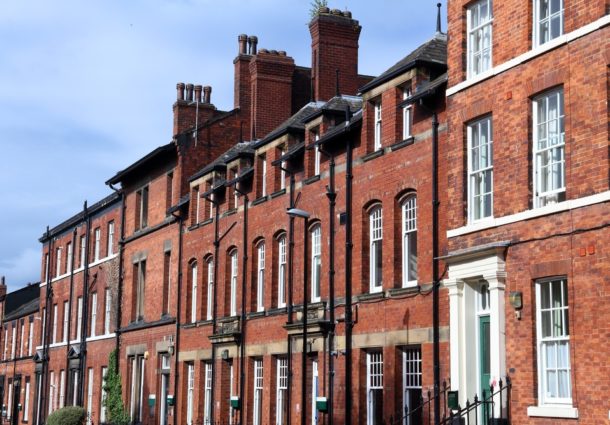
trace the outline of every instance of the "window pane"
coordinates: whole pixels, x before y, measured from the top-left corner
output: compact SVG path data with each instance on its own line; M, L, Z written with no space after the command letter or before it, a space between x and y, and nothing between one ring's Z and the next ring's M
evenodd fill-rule
M542 330L542 337L544 338L549 337L552 335L551 330L551 312L549 311L543 311L541 314L542 318L542 322L541 326Z

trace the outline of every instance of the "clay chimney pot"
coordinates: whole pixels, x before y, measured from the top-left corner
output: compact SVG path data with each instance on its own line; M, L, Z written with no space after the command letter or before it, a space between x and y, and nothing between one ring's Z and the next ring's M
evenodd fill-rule
M193 88L194 88L193 84L189 83L186 86L186 100L190 102L194 101L193 100Z
M244 55L247 54L247 46L248 36L245 34L240 34L238 37L238 51L240 55Z
M199 103L202 101L202 86L200 85L195 85L194 88L194 100Z
M177 83L176 87L177 91L177 100L180 101L184 100L184 92L185 84L183 83Z

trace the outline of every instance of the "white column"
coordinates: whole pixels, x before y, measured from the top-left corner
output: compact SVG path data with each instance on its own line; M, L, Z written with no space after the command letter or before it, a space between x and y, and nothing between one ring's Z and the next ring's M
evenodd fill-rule
M505 276L498 273L483 277L489 283L490 303L490 369L492 381L495 381L495 392L498 388L498 384L500 380L505 381L506 371L505 338ZM496 415L499 415L499 403L495 403ZM505 402L501 403L505 406Z
M457 279L445 279L444 286L449 289L450 320L450 366L451 390L459 390L460 402L462 402L461 398L465 396L463 389L459 387L462 380L462 373L464 370L462 351L462 343L463 337L462 333L463 325L463 315L462 311L463 301L463 294L464 282Z

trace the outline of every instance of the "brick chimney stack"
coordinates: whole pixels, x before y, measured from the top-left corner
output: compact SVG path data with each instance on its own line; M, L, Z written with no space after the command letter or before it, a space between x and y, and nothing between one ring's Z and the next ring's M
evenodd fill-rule
M0 301L2 301L5 299L7 292L7 287L5 283L5 276L3 276L1 277L0 286Z
M289 56L283 51L261 49L250 59L249 71L251 78L251 103L250 138L254 140L265 136L292 115L292 100L293 78L296 66L293 58ZM251 45L251 51L255 51L256 45Z
M211 87L191 84L178 83L176 86L177 92L177 96L176 101L173 106L174 116L174 136L187 130L194 129L195 124L201 125L215 114L216 108L211 102Z
M256 52L257 39L254 35L249 37L245 34L238 35L238 54L234 61L234 108L239 108L241 112L242 120L245 128L249 128L250 124L249 121L251 113L251 99L250 84L251 86L249 64L252 57L250 53L252 50L252 42L254 39L254 51Z
M339 70L339 86L342 94L356 95L359 87L358 68L358 44L361 27L358 21L353 19L350 11L343 12L337 9L329 9L324 7L310 23L309 27L312 40L312 75L314 94L314 100L327 101L335 95L337 82L335 70Z

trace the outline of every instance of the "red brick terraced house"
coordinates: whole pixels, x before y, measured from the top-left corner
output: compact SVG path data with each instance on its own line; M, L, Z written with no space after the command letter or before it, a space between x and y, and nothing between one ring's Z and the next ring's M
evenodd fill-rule
M32 406L33 412L31 416L33 423L45 423L47 416L54 411L67 405L78 405L86 408L89 424L105 423L106 411L101 404L105 394L103 388L103 378L108 368L109 353L117 346L117 311L120 304L119 272L119 240L121 232L121 196L113 194L90 206L85 203L83 210L57 226L46 231L40 239L43 246L43 255L40 291L40 309L36 326L36 350L32 357L35 367L36 402Z
M22 288L7 294L4 278L0 284L0 305L2 321L2 339L0 369L0 386L1 416L3 423L14 425L21 423L31 423L36 384L35 366L32 360L35 351L34 346L35 342L36 324L40 320L39 311L39 283L29 284Z
M609 161L610 31L609 1L534 0L530 1L448 1L448 60L447 117L448 121L447 170L447 276L443 285L449 290L450 322L451 388L458 391L461 405L488 390L490 384L511 379L509 415L513 423L535 424L604 423L609 419L609 405L604 391L610 371L608 343L610 332L608 241L610 237L610 165ZM496 397L495 414L506 407L506 392L502 392L503 406Z
M259 49L257 36L239 35L234 68L234 109L220 112L212 103L210 86L178 83L172 139L106 181L115 193L45 233L38 312L5 311L0 343L9 347L21 324L33 323L35 349L22 360L11 356L0 363L0 398L9 407L6 389L14 387L20 369L21 402L36 425L55 409L72 403L86 407L90 424L105 423L103 380L111 350L118 349L124 402L133 424L325 424L516 423L601 423L609 418L604 393L608 372L608 261L604 241L608 239L610 59L608 1L532 0L524 3L448 0L448 35L438 30L424 43L377 77L358 75L359 22L349 12L324 8L310 21L311 67L298 66L284 51ZM24 402L28 376L32 401Z

